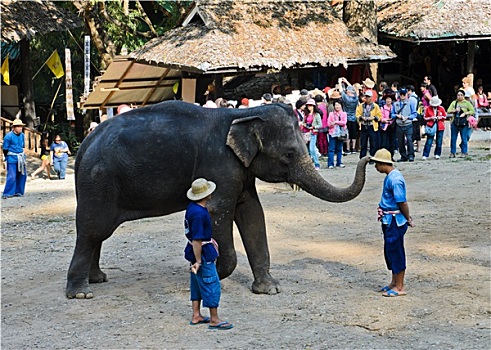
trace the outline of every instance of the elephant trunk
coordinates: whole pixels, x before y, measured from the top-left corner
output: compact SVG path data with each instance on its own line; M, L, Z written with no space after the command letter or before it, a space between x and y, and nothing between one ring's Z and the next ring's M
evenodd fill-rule
M356 170L355 177L351 185L345 188L339 188L334 186L329 183L314 169L310 157L307 156L300 161L300 165L298 166L291 182L296 184L309 193L320 199L331 202L345 202L353 199L358 196L363 188L365 181L365 172L366 166L370 160L369 156L362 158L358 163Z

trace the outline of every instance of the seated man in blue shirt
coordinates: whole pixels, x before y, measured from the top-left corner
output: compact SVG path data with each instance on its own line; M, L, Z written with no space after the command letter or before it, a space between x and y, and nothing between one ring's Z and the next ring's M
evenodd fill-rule
M382 196L378 208L378 219L382 224L382 229L384 237L384 255L388 269L392 271L392 280L388 285L380 290L384 296L391 297L401 296L406 294L404 287L404 279L406 267L406 259L404 245L404 236L407 230L408 226L413 227L415 226L409 212L409 208L406 197L406 186L405 179L399 171L394 168L390 152L385 149L379 149L371 160L375 162L375 167L378 172L386 174L383 186Z

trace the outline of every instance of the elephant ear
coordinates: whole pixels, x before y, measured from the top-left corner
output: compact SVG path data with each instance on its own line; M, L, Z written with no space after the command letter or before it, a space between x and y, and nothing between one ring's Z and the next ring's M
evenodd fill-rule
M260 116L253 116L234 120L229 130L226 144L230 147L242 162L245 167L249 167L252 161L258 152L258 151L262 149L262 143L260 133L261 128L258 127L258 121L262 122L265 120Z

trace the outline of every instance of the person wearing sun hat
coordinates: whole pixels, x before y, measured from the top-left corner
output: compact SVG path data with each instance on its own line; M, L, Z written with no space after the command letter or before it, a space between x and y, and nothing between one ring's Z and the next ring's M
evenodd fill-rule
M198 178L192 182L191 188L187 192L187 198L191 201L187 207L184 221L185 235L188 242L185 247L184 254L185 259L189 261L190 265L190 299L192 303L193 315L189 325L209 324L209 329L222 329L224 330L233 328L232 324L226 321L222 321L218 315L218 310L221 294L221 289L220 282L216 267L216 260L219 254L218 245L212 237L212 221L206 205L211 198L212 193L216 190L216 184L203 178ZM209 308L210 317L205 317L201 315L201 302L203 302L203 307Z
M424 118L426 122L426 126L429 128L432 128L436 122L436 127L435 134L430 135L426 132L426 142L423 150L423 154L422 159L426 160L430 153L433 142L436 136L436 146L434 152L434 156L436 160L440 159L442 151L442 144L445 127L445 122L447 114L445 110L441 105L442 101L438 96L432 96L429 101L429 106L425 110Z
M405 295L404 280L406 268L406 258L404 246L404 236L409 226L414 227L414 223L410 214L406 196L406 183L402 174L394 166L391 154L387 149L382 148L375 153L371 160L375 163L375 167L377 171L386 175L383 185L382 195L377 210L378 221L381 222L384 241L384 256L388 270L392 270L391 282L386 286L379 290L385 297L395 297Z
M2 198L5 199L15 196L20 197L24 195L25 191L25 186L27 178L26 160L26 156L24 152L25 144L25 140L24 133L22 132L25 125L20 119L15 119L11 125L12 129L4 138L2 147L6 162L7 162L7 172L6 181L3 193Z
M361 104L359 104L356 110L356 117L358 121L360 133L360 159L366 156L368 149L368 143L370 143L370 155L373 156L379 147L379 133L378 135L379 122L382 117L382 113L380 107L372 101L373 93L370 89L364 92L364 97L365 101Z
M375 89L374 91L375 83L375 82L369 78L366 78L363 82L362 80L363 88L363 94L367 91L372 91L372 101L376 103L378 102L378 93Z

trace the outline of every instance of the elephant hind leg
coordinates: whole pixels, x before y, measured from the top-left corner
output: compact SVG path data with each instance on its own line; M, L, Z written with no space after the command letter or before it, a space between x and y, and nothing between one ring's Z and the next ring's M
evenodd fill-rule
M109 238L121 221L117 214L113 215L114 220L108 220L108 213L96 213L92 210L84 211L84 206L79 203L77 210L77 239L74 252L67 275L67 279L66 296L71 299L75 298L82 299L89 299L94 296L89 286L89 282L94 283L98 283L107 281L107 277L105 273L101 271L99 265L102 243L105 239Z
M107 274L103 272L100 268L99 264L101 252L102 245L101 241L98 246L95 247L92 257L90 270L89 273L89 283L101 283L106 282L109 280L107 278Z

